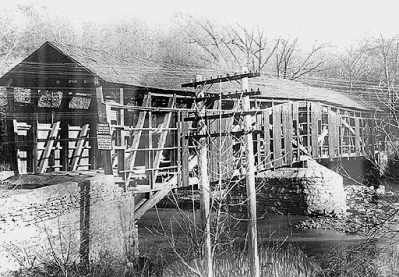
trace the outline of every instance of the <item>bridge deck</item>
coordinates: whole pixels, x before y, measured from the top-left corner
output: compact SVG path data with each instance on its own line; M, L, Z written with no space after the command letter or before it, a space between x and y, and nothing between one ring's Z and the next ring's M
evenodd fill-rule
M299 161L303 155L316 159L330 159L366 156L374 160L383 146L382 140L376 131L374 118L363 112L339 108L314 102L290 102L273 106L255 99L251 112L253 122L253 135L256 169L260 171L291 165ZM158 190L171 176L176 176L176 186L188 186L190 177L195 177L194 166L189 167L189 159L193 160L196 153L196 143L199 138L196 126L198 120L195 109L177 108L174 98L169 96L164 107L149 107L150 97L144 98L141 106L129 106L112 103L107 103L107 115L112 137L112 167L114 172L124 180L126 188L130 186L136 187L140 186L149 191ZM242 124L243 112L235 105L230 105L230 109L218 109L224 105L216 102L211 109L207 109L205 119L208 130L207 138L209 151L208 157L210 177L211 181L228 178L239 173L244 157L242 143L243 132ZM61 170L60 150L65 147L58 133L64 131L56 121L54 124L38 124L38 165L41 172ZM68 148L69 170L88 170L94 167L90 164L93 147L89 137L90 129L88 125L81 126L68 126L69 139ZM27 168L26 159L29 149L28 141L31 125L13 120L18 150L18 166ZM131 114L135 115L135 121L124 122Z
M209 168L208 169L210 182L225 180L245 174L245 169L242 165L246 159L243 144L243 115L249 113L252 117L252 130L256 168L258 172L290 165L299 162L304 155L314 159L334 159L366 156L374 160L383 146L381 137L376 133L376 121L367 113L330 106L314 102L289 102L273 106L269 103L254 99L252 110L244 113L234 101L228 100L214 101L211 109L207 109L203 118L209 130L205 136L207 140ZM201 137L197 130L198 117L195 108L176 108L176 97L168 95L162 107L151 107L151 94L144 97L141 106L130 106L118 104L114 102L106 102L106 114L110 127L112 147L110 164L116 178L116 183L137 194L150 193L149 204L143 204L142 209L146 209L161 199L172 189L191 185L197 183L197 142ZM89 170L93 168L91 155L102 153L91 150L97 146L92 144L90 127L86 124L82 126L67 126L69 135L68 144L63 143L59 136L59 132L65 132L65 127L56 122L52 124L38 124L38 163L41 173L51 171L60 171L66 165L61 166L60 150L68 146L68 165L68 170ZM32 128L28 123L14 121L14 127L18 157L18 166L23 167L28 147L23 138L29 138Z

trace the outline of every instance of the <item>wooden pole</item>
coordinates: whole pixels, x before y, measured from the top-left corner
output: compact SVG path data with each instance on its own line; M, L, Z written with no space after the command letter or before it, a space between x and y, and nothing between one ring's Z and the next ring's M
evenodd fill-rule
M60 143L61 147L60 156L60 162L63 171L68 171L69 169L69 161L68 157L69 149L69 144L68 140L69 136L69 120L65 115L69 108L68 106L70 99L70 95L69 97L68 91L63 91L63 95L60 107L60 110L57 115L56 120L61 122L60 125L61 130L60 131L60 137L61 141Z
M123 150L119 150L117 153L118 167L119 176L123 178L124 181L126 179L125 166L125 150ZM124 130L118 129L117 132L117 140L118 146L122 146L125 149L125 141ZM118 111L119 115L119 120L118 124L122 126L126 125L125 124L124 115L125 117L125 112L122 108ZM124 105L124 93L123 88L119 88L119 104Z
M96 88L96 99L97 107L98 119L98 123L107 123L107 118L106 105L103 101L102 86L98 85L98 81L96 78L95 82ZM102 150L104 154L103 157L103 163L104 173L107 175L112 175L113 173L112 166L111 151L109 150Z
M252 115L244 115L244 133L246 133L245 138L245 151L247 162L247 169L246 184L248 204L247 203L248 217L248 236L249 240L248 249L248 253L250 257L250 269L252 277L260 277L260 271L258 251L257 244L257 228L256 205L255 173L255 161L253 149L253 139L251 130L252 128ZM250 111L250 101L249 96L245 96L242 101L243 107L243 111ZM243 78L241 84L244 92L249 90L248 82L248 78ZM248 72L247 68L243 68L243 73Z
M7 138L10 143L7 148L8 148L8 153L10 157L11 162L10 163L11 168L16 175L22 174L21 169L18 164L18 154L17 143L18 135L16 134L14 129L15 127L12 119L5 117L7 133ZM6 88L7 92L7 101L6 112L8 116L13 115L13 119L15 112L14 99L14 89L15 88L11 87L12 79L8 83Z
M32 157L32 162L31 160L32 168L32 173L37 175L38 171L38 149L37 145L38 141L38 107L39 97L38 90L31 90L32 100L33 109L33 113L31 125L31 129Z
M210 187L208 175L207 165L208 163L207 158L207 154L208 150L206 137L200 137L198 145L198 155L199 177L199 183L201 191L201 200L202 220L204 231L205 238L204 243L204 256L205 276L211 277L213 276L212 255L211 241L210 224ZM205 116L205 105L204 101L198 101L197 104L197 108L200 119L197 125L197 128L199 135L207 135L207 130L206 121L201 117ZM196 82L202 81L202 76L196 75ZM200 97L204 97L204 93L205 92L201 91L195 96Z
M85 180L79 184L80 190L80 247L79 251L81 263L88 267L90 260L90 203L90 185L91 185L89 180Z
M148 158L146 166L146 169L152 169L148 171L147 170L148 181L149 179L150 188L153 189L154 187L154 182L155 182L154 178L153 163L153 149L152 151L153 145L153 135L152 137L153 132L152 127L153 127L152 118L152 110L148 111L148 128L149 126L148 133L148 150L149 148L148 154ZM150 107L152 107L152 97L151 92L148 92L149 104Z

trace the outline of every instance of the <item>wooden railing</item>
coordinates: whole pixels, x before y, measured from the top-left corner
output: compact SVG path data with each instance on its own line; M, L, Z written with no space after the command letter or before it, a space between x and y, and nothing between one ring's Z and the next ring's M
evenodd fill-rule
M205 121L209 131L206 135L209 150L208 154L210 181L224 180L245 172L241 166L245 157L243 153L243 134L242 119L244 114L251 114L253 125L252 130L256 169L260 171L291 165L299 161L302 156L309 156L315 159L333 159L365 156L374 159L383 146L382 139L375 130L376 121L368 114L312 102L290 102L267 107L260 104L250 111L243 113L235 104L232 110L220 110L216 104L214 108L206 110ZM152 105L150 94L143 98L139 106L129 106L107 101L107 120L111 127L112 143L112 165L114 173L123 179L126 186L146 185L149 191L157 190L174 178L174 186L187 186L196 176L195 164L196 148L199 137L196 126L198 119L196 109L176 107L176 95L162 95L162 104ZM89 126L67 126L69 135L67 144L62 144L58 134L62 129L58 121L53 124L40 125L38 137L37 173L61 169L60 149L68 148L68 163L67 170L79 170L93 168L89 163L90 157L89 149L97 146L89 144ZM15 121L15 134L18 150L18 166L23 174L27 168L32 167L33 153L27 148L31 126Z
M38 124L36 137L37 151L35 154L32 144L32 126L24 122L19 122L13 119L15 145L17 154L18 171L20 174L29 173L44 173L50 171L59 171L63 168L70 171L79 170L88 170L90 166L89 161L89 150L91 147L88 139L89 125L77 126L65 125L68 136L64 144L60 137L61 130L59 121L49 124ZM62 165L61 151L65 151L66 155L66 165Z
M288 166L300 161L301 156L308 156L314 159L333 159L365 156L373 160L383 146L382 139L375 130L375 120L368 114L352 110L338 108L314 102L290 102L263 109L254 109L250 112L253 119L253 137L255 153L255 162L258 171ZM246 157L239 153L242 149L242 127L240 123L243 113L239 111L216 111L208 110L206 118L209 129L209 163L212 181L228 178L240 172L241 159ZM197 135L194 129L185 139L195 138ZM195 118L186 118L187 121L195 121Z

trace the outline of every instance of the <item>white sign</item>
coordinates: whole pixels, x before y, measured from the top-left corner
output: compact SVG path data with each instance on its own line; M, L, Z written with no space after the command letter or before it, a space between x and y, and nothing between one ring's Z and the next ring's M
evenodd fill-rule
M99 150L112 150L111 135L97 135L97 145Z

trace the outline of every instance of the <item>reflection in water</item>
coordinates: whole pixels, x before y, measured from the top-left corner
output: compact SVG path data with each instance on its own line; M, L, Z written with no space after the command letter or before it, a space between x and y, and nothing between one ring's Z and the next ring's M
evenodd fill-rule
M307 255L312 256L321 255L329 251L332 247L350 245L356 244L361 242L363 238L355 235L349 235L332 230L310 229L303 230L293 227L301 221L310 218L305 216L289 216L270 214L258 219L258 236L260 243L266 243L270 241L279 242L289 242L300 247ZM139 235L141 239L140 244L140 248L147 248L155 240L158 244L162 244L163 236L154 236L154 229L159 230L161 220L163 227L167 230L171 230L171 224L176 239L180 234L178 228L173 228L178 226L177 222L183 220L181 214L175 209L159 209L158 213L154 210L148 211L140 220L138 224L139 228ZM244 219L235 228L236 236L241 237L246 233L247 223ZM186 211L188 218L194 219L193 213ZM195 217L198 223L200 218L198 212ZM165 242L165 247L168 245Z

